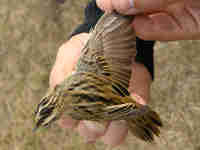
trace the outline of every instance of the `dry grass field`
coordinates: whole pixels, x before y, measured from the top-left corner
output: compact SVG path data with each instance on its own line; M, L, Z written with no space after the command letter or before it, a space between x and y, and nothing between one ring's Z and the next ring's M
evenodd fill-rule
M57 3L56 0L1 0L0 4L0 97L1 102L0 109L0 150L80 150L88 149L83 142L81 137L77 133L62 129L55 125L49 130L44 129L36 133L32 133L33 124L32 119L33 108L43 95L48 86L48 79L50 70L53 63L59 46L66 40L68 35L76 25L80 23L87 0L68 0L63 4ZM157 141L158 145L151 145L145 144L131 136L128 137L125 144L116 150L172 150L200 150L200 54L200 41L182 41L180 42L157 43L155 53L155 58L156 78L152 87L152 97L151 104L161 115L166 125L163 130L162 139ZM98 150L102 150L106 147L98 140L97 147Z

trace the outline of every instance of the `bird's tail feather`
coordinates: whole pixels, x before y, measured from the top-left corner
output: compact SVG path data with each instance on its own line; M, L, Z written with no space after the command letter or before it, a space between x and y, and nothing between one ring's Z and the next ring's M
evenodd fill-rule
M163 125L161 120L159 116L156 112L152 110L147 106L139 106L142 108L137 108L143 110L139 112L141 112L141 113L132 119L127 119L129 129L133 135L143 140L143 141L150 142L150 143L154 141L154 135L159 136L160 134L160 127L164 126Z

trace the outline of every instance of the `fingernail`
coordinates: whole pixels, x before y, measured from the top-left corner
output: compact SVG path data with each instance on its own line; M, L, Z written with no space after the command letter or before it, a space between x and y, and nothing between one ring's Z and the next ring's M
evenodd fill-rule
M135 8L135 2L134 4L135 0L129 0L129 3L131 8Z
M90 130L95 132L104 133L106 129L106 126L97 122L93 121L83 121L86 127Z
M80 122L78 127L77 130L81 136L83 136L86 143L91 142L95 142L98 137L99 139L99 137L104 135L106 130L106 127L102 124L100 124L96 122L92 121L87 121L85 120Z
M140 13L143 12L142 10L135 8L135 0L129 0L129 2L130 8L124 13L128 15L129 14L135 15Z

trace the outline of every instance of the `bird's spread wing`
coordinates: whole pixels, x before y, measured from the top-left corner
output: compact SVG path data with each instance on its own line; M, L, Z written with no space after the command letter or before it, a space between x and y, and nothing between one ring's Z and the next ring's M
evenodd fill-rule
M77 72L91 72L95 73L99 75L104 75L109 76L116 81L120 81L127 89L130 78L132 62L133 62L136 54L136 36L133 28L131 25L132 19L128 16L122 16L115 13L109 14L104 14L98 22L94 29L90 32L90 37L85 47L82 51L82 54L78 62L76 69Z

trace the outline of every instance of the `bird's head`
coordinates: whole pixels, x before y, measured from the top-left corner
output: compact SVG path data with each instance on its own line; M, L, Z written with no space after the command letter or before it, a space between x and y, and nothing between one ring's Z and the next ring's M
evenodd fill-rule
M41 100L36 109L34 113L34 118L35 126L34 131L40 127L42 126L45 127L49 126L51 123L59 119L63 111L63 106L64 108L63 102L63 98L60 93L57 87L52 90L48 90L47 94Z

